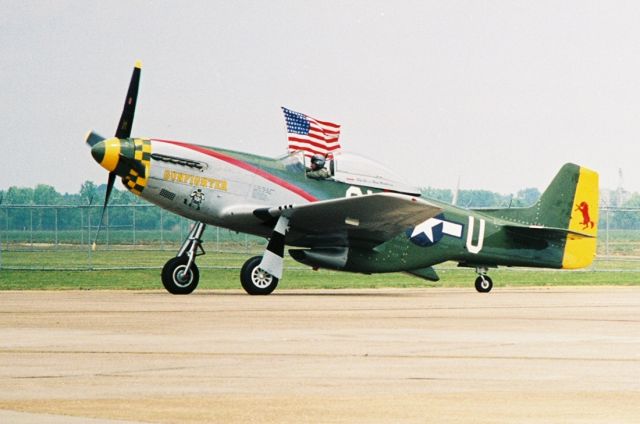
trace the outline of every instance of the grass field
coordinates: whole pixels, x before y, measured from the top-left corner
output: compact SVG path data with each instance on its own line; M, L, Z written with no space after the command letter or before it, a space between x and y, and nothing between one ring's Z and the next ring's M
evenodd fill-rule
M52 290L75 289L162 289L160 270L167 259L174 255L176 251L140 250L130 248L125 250L79 251L75 250L9 251L2 252L2 267L0 271L0 290L26 290L41 289ZM435 287L468 287L473 290L474 270L466 268L456 268L454 263L446 263L435 268L442 279L438 282L431 282L401 273L367 275L338 272L324 270L314 271L289 259L285 260L285 275L278 289L323 288ZM504 268L489 270L496 287L586 285L640 285L640 261L620 260L598 260L592 269L574 271ZM201 277L199 289L240 289L239 269L247 258L260 252L248 252L241 253L210 252L198 259Z

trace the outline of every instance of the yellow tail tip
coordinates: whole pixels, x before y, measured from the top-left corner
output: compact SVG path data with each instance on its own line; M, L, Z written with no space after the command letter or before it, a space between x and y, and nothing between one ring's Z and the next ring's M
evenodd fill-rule
M584 237L573 234L567 235L562 263L562 268L569 269L583 268L589 266L595 257L597 245L597 234L599 219L599 178L597 172L581 167L579 173L578 180L572 205L572 211L569 223L569 229L577 233L585 233L588 237Z

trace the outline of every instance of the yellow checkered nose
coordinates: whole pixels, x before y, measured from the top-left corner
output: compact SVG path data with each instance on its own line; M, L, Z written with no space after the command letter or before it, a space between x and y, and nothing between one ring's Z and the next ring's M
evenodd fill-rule
M114 173L122 178L125 185L135 194L139 194L145 188L149 172L151 149L151 145L150 140L146 139L117 138L113 137L99 142L92 146L91 153L94 159L104 168L110 172Z

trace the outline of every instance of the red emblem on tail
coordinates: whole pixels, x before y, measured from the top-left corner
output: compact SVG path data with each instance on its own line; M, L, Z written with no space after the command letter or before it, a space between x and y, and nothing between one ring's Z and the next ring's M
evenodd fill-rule
M576 206L576 211L580 211L581 212L583 217L583 222L582 220L581 225L583 225L583 229L592 228L594 228L595 223L591 220L589 213L589 207L588 203L584 201L577 205Z

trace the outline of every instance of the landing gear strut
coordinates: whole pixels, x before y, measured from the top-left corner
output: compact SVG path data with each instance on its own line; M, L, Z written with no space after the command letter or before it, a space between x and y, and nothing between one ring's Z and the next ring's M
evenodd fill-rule
M195 261L196 257L205 254L202 244L202 235L206 227L204 223L198 222L191 231L175 257L170 259L163 267L161 275L163 284L166 290L173 294L189 294L195 290L199 281L199 271Z
M486 293L490 292L493 286L492 279L487 275L488 269L485 267L477 267L476 272L478 276L475 281L475 287L478 292L482 293Z

